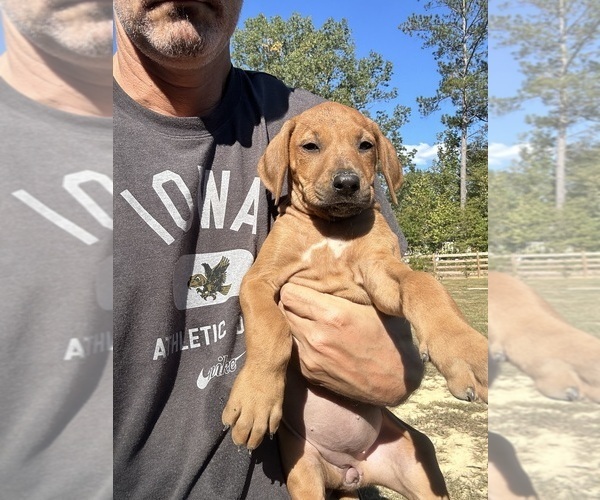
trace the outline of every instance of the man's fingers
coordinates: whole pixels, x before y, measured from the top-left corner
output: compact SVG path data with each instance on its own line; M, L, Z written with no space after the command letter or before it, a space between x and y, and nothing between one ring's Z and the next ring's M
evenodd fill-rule
M302 318L314 321L319 319L327 308L324 304L334 297L318 292L312 289L291 283L287 283L282 288L280 294L280 298L286 312Z

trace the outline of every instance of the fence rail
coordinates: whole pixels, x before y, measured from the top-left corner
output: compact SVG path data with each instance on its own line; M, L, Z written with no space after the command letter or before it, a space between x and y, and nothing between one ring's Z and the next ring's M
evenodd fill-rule
M404 259L413 269L431 272L440 278L454 278L477 277L487 276L488 270L488 252L477 252L475 253L447 254L439 254L420 256L408 256Z
M500 271L509 272L522 278L591 277L600 277L600 252L580 252L576 253L513 254L507 255L491 255L493 268ZM480 277L487 276L490 257L486 251L481 253L443 254L405 256L404 260L415 270L422 270L433 273L439 278L451 278Z
M535 254L515 254L500 256L492 255L494 269L510 272L521 277L533 277L537 278L550 277L600 277L600 252L580 252L578 253L557 253Z

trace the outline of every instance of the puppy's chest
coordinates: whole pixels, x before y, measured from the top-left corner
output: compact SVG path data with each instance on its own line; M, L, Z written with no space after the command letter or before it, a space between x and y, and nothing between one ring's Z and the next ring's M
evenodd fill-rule
M309 245L303 250L301 257L302 262L307 264L312 267L324 261L334 264L341 264L345 262L349 259L352 245L352 241L325 237L320 240Z
M298 270L289 281L348 299L358 303L370 304L370 300L362 285L363 280L359 272L356 251L357 246L353 240L347 240L328 237L322 237L305 245L300 253Z

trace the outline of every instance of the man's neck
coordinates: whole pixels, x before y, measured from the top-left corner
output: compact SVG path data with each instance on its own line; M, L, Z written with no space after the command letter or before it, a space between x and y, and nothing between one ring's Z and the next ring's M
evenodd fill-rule
M157 113L174 117L207 116L220 102L231 66L229 47L225 48L215 59L203 66L177 67L158 64L141 54L117 27L118 50L113 59L113 74L115 79L126 93L139 104Z
M20 33L9 21L5 20L4 24L6 47L6 51L0 58L0 77L21 94L40 103L69 113L92 116L112 116L112 78L109 58L102 60L89 60L89 65L84 58L76 63L58 58L42 52Z

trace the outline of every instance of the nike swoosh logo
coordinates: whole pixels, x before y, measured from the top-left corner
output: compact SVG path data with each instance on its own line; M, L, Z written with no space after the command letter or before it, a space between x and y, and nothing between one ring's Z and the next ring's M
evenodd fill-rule
M211 377L207 377L203 375L204 370L202 370L199 375L197 379L197 387L200 389L205 389L211 379Z

